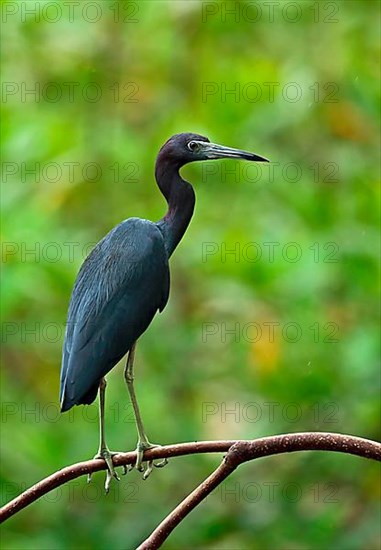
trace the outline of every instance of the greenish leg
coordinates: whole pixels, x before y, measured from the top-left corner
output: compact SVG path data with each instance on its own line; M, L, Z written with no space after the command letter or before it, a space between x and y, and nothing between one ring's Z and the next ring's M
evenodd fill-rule
M99 408L100 430L100 440L98 453L94 457L94 459L98 459L102 458L107 463L107 472L105 484L105 490L108 494L112 477L119 481L120 478L114 468L112 457L119 453L115 452L112 452L108 449L105 438L105 391L107 384L106 379L102 378L99 385ZM91 473L88 476L88 483L91 479Z
M164 467L167 463L167 459L156 464L152 460L148 462L147 468L145 470L142 464L143 462L144 451L151 448L157 447L159 445L151 444L146 436L139 408L136 396L133 382L134 380L133 368L136 346L136 341L132 346L129 352L124 372L124 375L129 393L134 412L135 420L138 432L137 457L136 465L135 466L138 471L144 472L143 479L147 479L151 472L154 466L159 467Z

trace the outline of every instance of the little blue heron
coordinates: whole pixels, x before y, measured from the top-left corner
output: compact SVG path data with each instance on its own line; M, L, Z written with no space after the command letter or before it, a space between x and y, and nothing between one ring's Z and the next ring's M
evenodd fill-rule
M171 137L160 150L156 160L155 177L158 185L168 204L167 214L157 222L136 218L129 218L112 229L95 247L82 264L75 283L69 306L67 327L63 349L60 389L61 412L68 411L73 405L90 404L95 400L99 388L100 418L100 440L99 451L95 458L103 458L107 465L106 492L112 477L118 478L113 465L113 454L106 445L104 422L106 375L128 351L124 375L134 412L138 435L136 468L147 477L152 469L152 460L144 471L143 464L144 451L155 446L149 442L145 433L133 385L133 368L136 342L148 327L157 311L162 312L168 301L170 282L169 259L183 236L191 220L195 203L195 194L192 186L179 175L179 169L187 163L211 159L230 158L261 162L269 162L266 158L248 152L211 143L208 138L194 133L181 133Z

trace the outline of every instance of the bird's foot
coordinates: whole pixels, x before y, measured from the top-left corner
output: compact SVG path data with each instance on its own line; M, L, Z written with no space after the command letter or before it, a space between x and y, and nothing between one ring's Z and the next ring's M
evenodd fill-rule
M143 472L143 477L142 475L143 481L147 479L151 473L154 467L160 468L165 466L169 462L166 458L158 462L154 462L154 460L150 460L148 461L144 460L144 452L150 449L160 447L160 445L152 444L149 441L143 442L140 441L137 446L136 453L137 451L137 458L135 466L139 472ZM142 463L146 463L147 465L145 468Z
M99 449L98 453L94 457L94 459L102 459L106 462L107 468L106 478L105 483L105 489L106 495L109 491L110 485L112 478L117 479L115 480L120 481L119 475L115 470L113 462L112 457L120 453L117 452L112 452L107 448ZM127 466L123 465L123 473L124 475L128 472ZM88 474L87 482L90 483L92 475L92 473Z

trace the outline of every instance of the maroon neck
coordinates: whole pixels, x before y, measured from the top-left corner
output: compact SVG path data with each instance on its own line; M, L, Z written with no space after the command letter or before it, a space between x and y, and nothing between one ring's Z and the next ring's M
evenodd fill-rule
M179 172L181 164L169 159L164 155L159 155L156 162L155 175L157 183L168 204L168 209L166 215L157 223L164 235L164 237L169 257L173 253L185 232L189 224L193 214L195 203L195 194L192 186L180 177Z

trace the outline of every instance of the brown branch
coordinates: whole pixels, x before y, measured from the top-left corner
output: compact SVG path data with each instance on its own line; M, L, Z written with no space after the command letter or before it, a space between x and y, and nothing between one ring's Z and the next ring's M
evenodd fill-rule
M194 491L168 516L142 545L141 548L157 548L185 516L200 502L226 477L242 463L257 458L280 453L307 450L334 451L356 455L381 461L381 445L377 442L348 435L319 432L310 433L299 433L266 437L251 441L209 441L179 444L151 449L144 454L147 460L170 458L192 454L219 452L224 452L228 453L220 467ZM97 459L78 463L62 469L37 483L0 509L0 523L4 521L52 490L80 476L106 469L105 461ZM135 462L136 456L135 452L117 454L113 459L115 466L131 465Z
M228 452L220 466L180 503L159 525L145 541L136 550L153 550L159 548L179 523L199 504L225 479L241 464L257 458L281 453L311 450L340 452L377 460L381 460L381 444L373 441L353 436L340 434L319 432L307 432L266 437L251 441L237 441L229 448Z

